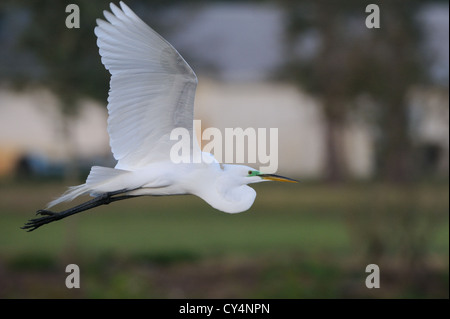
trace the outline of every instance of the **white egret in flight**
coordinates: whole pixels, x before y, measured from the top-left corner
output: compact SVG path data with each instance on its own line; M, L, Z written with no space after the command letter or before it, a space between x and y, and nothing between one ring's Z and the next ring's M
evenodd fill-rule
M212 155L201 151L197 143L193 126L193 109L197 78L192 69L173 47L139 18L127 5L120 1L121 9L112 3L110 7L112 12L104 11L105 21L98 18L95 32L102 62L111 75L108 103L108 130L112 152L117 162L115 168L93 166L84 184L72 187L60 197L49 203L46 210L38 210L36 214L44 216L29 221L22 228L31 231L43 225L95 207L116 201L144 195L165 195L192 194L201 198L216 209L229 213L237 213L249 209L255 200L256 193L248 184L271 180L290 182L297 181L273 174L264 174L250 167L242 165L220 164L216 161L209 161L174 163L170 158L170 150L176 141L170 139L171 131L179 126L187 129L191 137L191 154ZM55 205L88 194L94 196L92 200L60 212L54 212L47 210Z

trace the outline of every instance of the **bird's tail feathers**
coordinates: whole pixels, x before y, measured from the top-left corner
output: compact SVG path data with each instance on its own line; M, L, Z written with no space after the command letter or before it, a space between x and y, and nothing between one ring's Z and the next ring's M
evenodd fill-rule
M103 184L108 181L115 177L129 172L129 171L118 169L106 167L98 166L93 166L91 169L89 176L88 176L86 181L86 185L90 185L91 187Z
M54 206L63 202L70 201L76 198L77 197L87 193L88 189L87 184L81 184L83 185L73 186L69 187L67 191L62 195L49 203L48 204L46 208L47 209L48 209Z
M107 182L113 178L119 175L126 173L127 171L123 170L105 167L97 166L93 166L87 179L85 184L74 186L69 187L67 191L64 194L52 201L47 205L47 209L52 207L63 202L70 201L78 197L83 195L90 194L94 196L105 192L98 189Z

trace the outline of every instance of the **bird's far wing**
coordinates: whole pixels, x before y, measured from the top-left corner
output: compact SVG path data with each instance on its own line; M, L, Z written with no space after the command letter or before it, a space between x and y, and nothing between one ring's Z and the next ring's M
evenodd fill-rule
M97 42L102 62L111 74L110 88L108 100L108 132L110 136L110 144L114 157L118 162L116 168L127 169L137 168L155 161L165 161L170 159L170 149L176 141L170 141L170 134L173 128L182 127L187 129L191 138L191 147L198 147L196 141L193 130L193 108L195 92L197 84L197 78L194 72L177 51L165 40L140 19L133 11L122 2L120 2L121 9L111 3L111 12L103 11L107 21L98 19L95 33L98 38Z

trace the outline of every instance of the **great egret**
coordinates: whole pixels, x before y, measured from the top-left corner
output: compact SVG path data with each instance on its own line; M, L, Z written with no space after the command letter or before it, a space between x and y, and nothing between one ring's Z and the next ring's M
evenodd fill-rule
M202 152L197 144L193 127L193 108L197 77L191 68L176 50L165 40L140 19L127 5L120 1L120 8L111 3L110 7L112 12L104 11L106 21L98 19L94 32L98 38L97 43L102 62L111 74L110 88L108 100L108 132L110 136L110 145L117 164L114 168L93 166L84 184L72 187L60 197L49 203L45 210L38 210L36 214L44 216L29 221L22 228L31 231L43 225L98 206L133 197L147 195L165 195L192 194L201 198L216 209L229 213L237 213L249 209L255 200L256 192L246 184L272 180L291 182L297 181L284 177L271 174L264 174L250 167L242 165L221 164L216 161L194 161L175 164L170 158L170 151L175 141L170 139L170 133L174 128L181 127L187 129L191 137L191 154L199 154L203 157L213 156ZM93 199L77 206L57 213L47 210L55 205L89 193Z

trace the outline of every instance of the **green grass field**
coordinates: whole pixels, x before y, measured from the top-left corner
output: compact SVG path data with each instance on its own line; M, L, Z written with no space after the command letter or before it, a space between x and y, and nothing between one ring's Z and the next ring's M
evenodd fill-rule
M355 184L343 186L329 186L311 183L289 185L270 183L255 186L258 194L255 204L249 211L239 214L225 214L211 208L201 200L192 196L154 197L139 198L111 204L50 224L30 233L18 229L52 198L65 190L60 183L42 183L10 184L5 183L0 186L0 284L0 298L69 298L74 297L97 298L167 298L176 297L205 298L227 297L246 298L274 298L405 297L448 297L449 209L448 184L411 186L407 188L375 184ZM365 288L365 265L375 263L380 266L383 286L378 291ZM65 264L77 263L82 274L82 288L69 290L65 286Z

